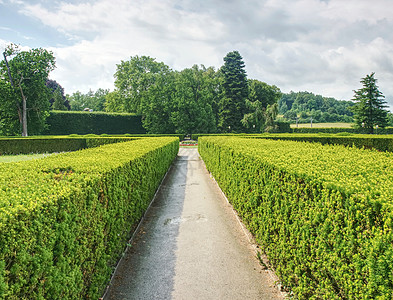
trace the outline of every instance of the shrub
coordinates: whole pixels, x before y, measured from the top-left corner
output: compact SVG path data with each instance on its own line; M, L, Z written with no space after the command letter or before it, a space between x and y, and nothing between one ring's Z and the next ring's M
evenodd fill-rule
M346 133L337 133L336 135L324 134L282 134L260 135L251 135L248 137L252 138L282 140L289 140L303 142L315 142L323 144L340 145L348 146L353 147L371 149L376 149L380 151L384 151L393 152L393 136L367 135L362 135Z
M56 155L42 159L18 163L0 164L0 299L96 299L101 296L116 263L120 257L132 230L141 218L165 173L178 152L179 145L178 138L148 138Z
M393 226L392 202L393 196L393 154L355 148L288 141L279 141L230 137L201 137L198 142L201 156L224 192L271 261L284 285L291 288L299 299L391 299L393 295L393 262L392 258Z
M27 137L9 138L0 138L0 155L12 155L19 154L40 153L63 152L74 151L106 144L117 143L123 141L131 140L133 138L111 137L102 137L87 135L89 136L84 137L76 135L71 135L68 137L33 137L25 138Z

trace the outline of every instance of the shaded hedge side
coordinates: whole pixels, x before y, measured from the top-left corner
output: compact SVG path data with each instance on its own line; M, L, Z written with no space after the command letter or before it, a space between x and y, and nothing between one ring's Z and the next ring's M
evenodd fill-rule
M47 119L48 128L43 134L50 135L86 134L123 134L127 133L132 134L142 134L146 132L142 125L141 117L133 114L107 113L101 112L78 112L56 111L51 111L49 116Z

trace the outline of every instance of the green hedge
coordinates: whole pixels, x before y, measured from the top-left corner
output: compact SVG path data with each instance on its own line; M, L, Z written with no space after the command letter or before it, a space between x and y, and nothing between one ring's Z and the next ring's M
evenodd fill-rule
M107 113L101 112L78 112L56 111L51 111L49 116L47 119L48 128L44 134L51 135L85 134L123 134L127 133L134 134L142 134L146 132L142 125L141 117L133 114Z
M74 151L106 144L116 143L133 139L129 137L78 137L55 137L36 137L0 138L0 155L12 155L21 154L40 153L65 152Z
M355 148L288 141L279 141L230 137L201 137L199 141L199 149L201 156L224 192L268 256L283 284L294 292L298 299L393 299L393 211L393 154Z
M293 133L331 133L331 134L344 132L356 134L366 134L368 133L366 129L360 128L319 128L315 127L311 128L292 128ZM393 134L393 127L389 127L385 128L379 128L374 130L375 135L376 134Z
M301 142L315 142L323 144L340 145L348 146L353 147L371 149L376 149L380 151L384 151L393 152L393 136L383 135L360 135L340 133L336 135L322 134L283 134L265 135L261 135L249 136L252 138L258 138L278 140L289 140Z
M0 164L0 299L97 299L101 296L116 263L120 257L130 236L130 232L139 221L150 202L159 184L178 151L179 143L177 138L146 138L73 152L59 154L42 159L16 163Z
M375 149L383 151L393 152L393 136L387 135L350 134L342 132L335 135L321 133L319 134L288 134L284 133L264 134L215 134L208 135L204 134L193 134L191 138L196 140L202 136L234 136L261 139L284 140L289 140L301 142L315 142L323 144L339 145L350 146L350 147L354 146L358 148Z

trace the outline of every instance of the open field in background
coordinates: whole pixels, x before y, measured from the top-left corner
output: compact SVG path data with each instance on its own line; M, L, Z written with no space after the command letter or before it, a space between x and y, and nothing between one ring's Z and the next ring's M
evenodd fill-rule
M7 163L12 162L25 161L30 160L43 158L53 154L45 153L43 154L37 154L19 155L1 155L0 158L0 163Z
M351 128L353 124L351 123L313 123L312 126L312 128ZM297 124L290 124L291 129L292 128L297 128L295 127L302 128L310 128L312 124L308 123L301 123L303 124L298 124L298 126L295 125Z

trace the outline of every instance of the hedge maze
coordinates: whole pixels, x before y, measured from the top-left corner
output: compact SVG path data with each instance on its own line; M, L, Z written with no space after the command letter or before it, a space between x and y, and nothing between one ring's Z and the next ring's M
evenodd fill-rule
M323 145L319 143L304 143L292 141L276 141L268 139L255 139L236 137L199 137L199 151L207 167L255 237L275 269L284 285L294 292L298 299L391 299L393 295L393 221L392 203L393 195L393 154L338 145Z
M284 286L298 299L392 299L393 293L393 140L390 136L325 134L276 134L209 136L200 135L198 142L199 152L206 165L265 253ZM0 139L1 153L61 152L71 151L37 160L15 163L0 163L0 299L79 299L100 297L132 231L147 208L160 182L177 154L179 147L179 137L113 136L76 136Z
M0 299L97 299L101 296L116 263L124 249L130 235L130 230L137 224L150 202L163 177L177 154L180 142L177 137L134 138L128 141L59 154L42 159L16 163L0 164Z

